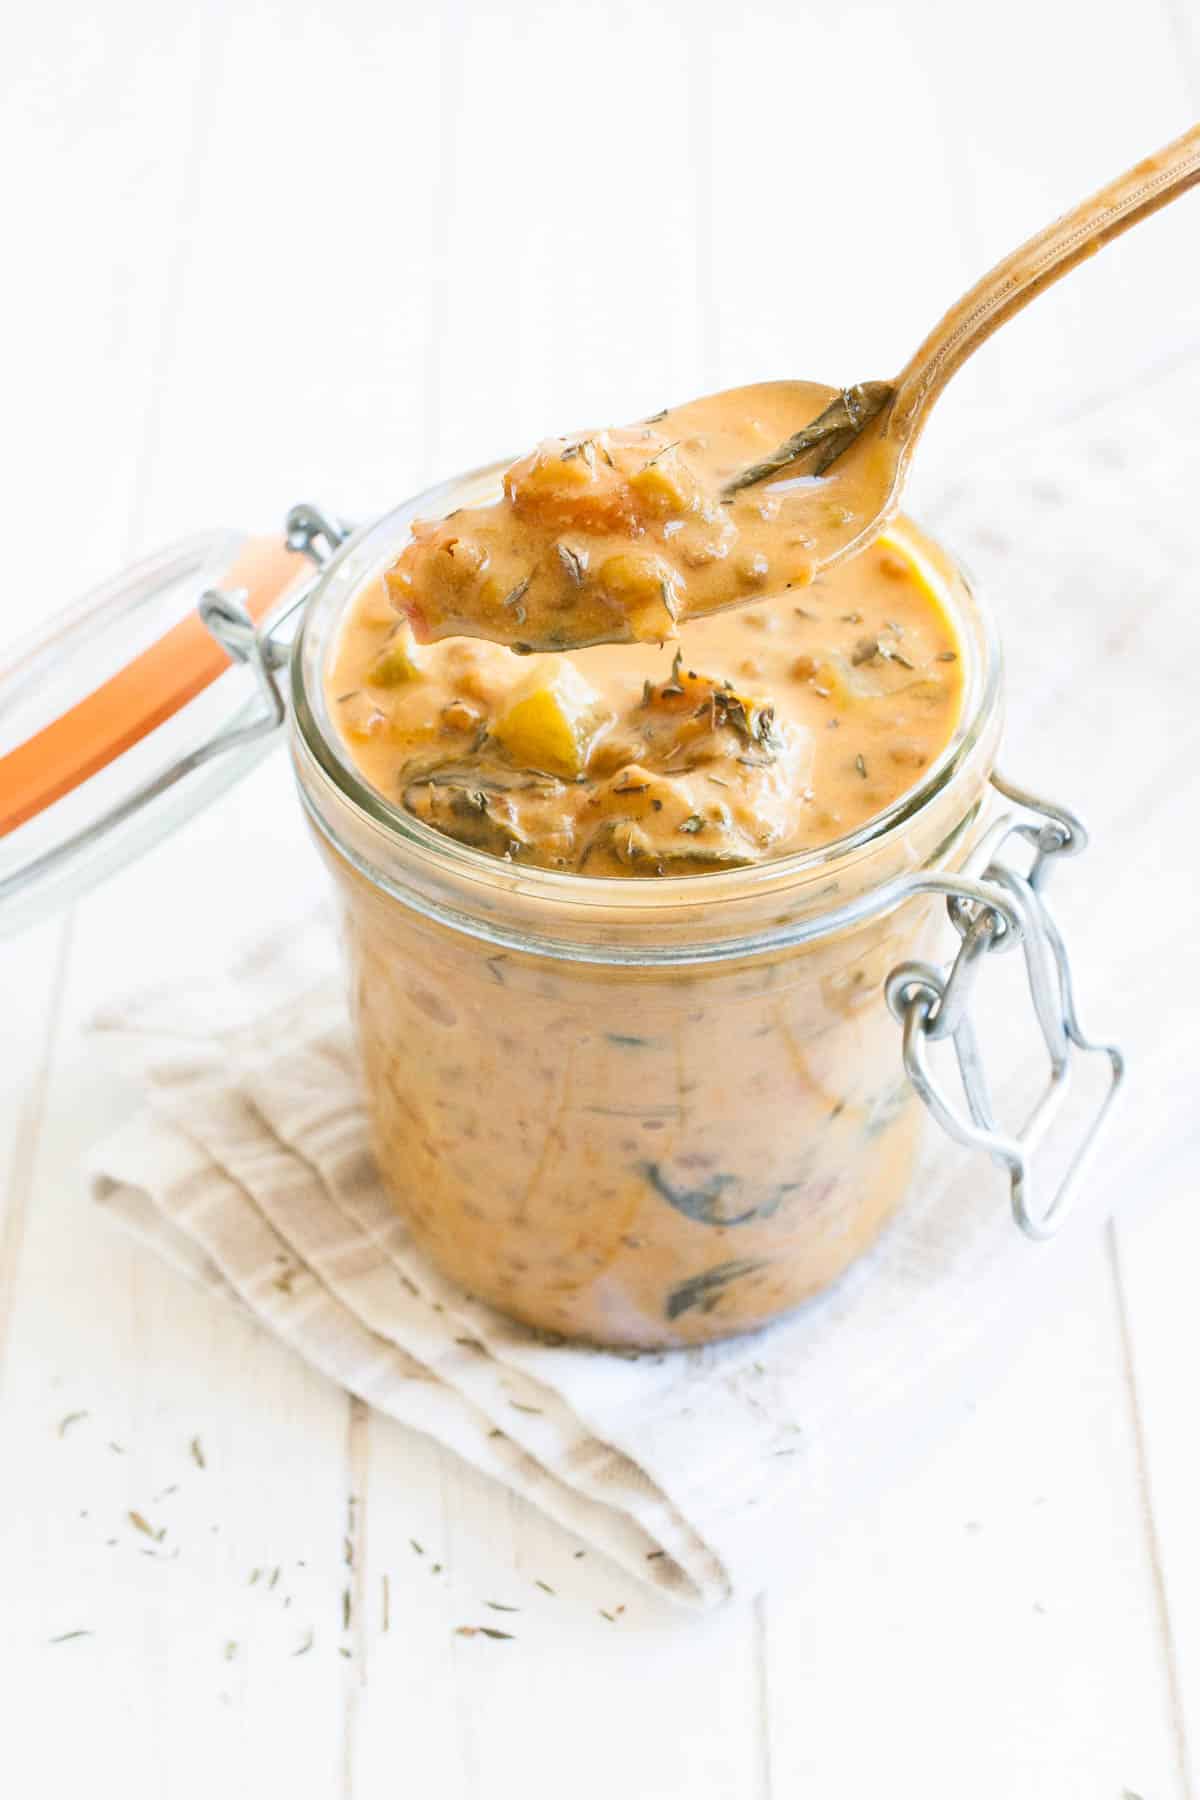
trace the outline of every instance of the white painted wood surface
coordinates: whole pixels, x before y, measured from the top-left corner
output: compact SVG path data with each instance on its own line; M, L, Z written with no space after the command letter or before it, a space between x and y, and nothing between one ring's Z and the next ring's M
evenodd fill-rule
M118 1791L130 1800L414 1795L745 1800L917 1793L943 1800L1192 1800L1200 1735L1200 1592L1195 1179L1176 1176L1087 1259L1060 1308L919 1475L864 1504L801 1582L784 1567L766 1596L697 1622L646 1596L497 1488L333 1390L266 1335L188 1287L86 1210L76 1173L81 1151L123 1104L80 1048L80 1021L114 990L186 967L197 932L251 919L307 866L278 757L210 814L76 909L0 949L0 1781L23 1800ZM631 416L684 394L777 373L851 379L890 373L946 300L1025 231L1188 123L1200 102L1200 34L1188 0L1014 0L1000 12L933 0L817 7L812 0L645 0L640 4L267 0L121 0L87 15L54 0L6 23L0 130L9 253L2 308L6 538L0 636L10 636L134 554L209 521L272 528L300 496L364 516L427 480L571 422ZM1156 218L1042 301L963 373L930 431L916 503L988 448L1200 347L1195 202ZM454 1626L493 1615L514 1642L455 1638Z

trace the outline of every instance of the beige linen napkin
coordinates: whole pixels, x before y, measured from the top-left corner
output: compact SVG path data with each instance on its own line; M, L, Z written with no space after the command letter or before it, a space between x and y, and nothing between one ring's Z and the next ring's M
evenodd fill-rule
M1174 739L1191 724L1193 656L1188 533L1170 507L1199 471L1153 435L1163 396L1151 394L1137 412L1082 423L1041 449L1042 472L1012 459L934 521L994 574L1014 659L1010 773L1034 781L1043 765L1054 790L1102 815L1101 845L1060 882L1076 901L1072 926L1084 1023L1124 1033L1143 1076L1088 1194L1082 1218L1051 1246L1034 1248L1012 1226L1003 1175L932 1140L938 1153L884 1239L832 1290L776 1326L729 1344L669 1354L612 1353L545 1342L457 1291L421 1258L379 1186L368 1151L331 920L321 908L276 929L216 975L114 1004L96 1024L97 1038L142 1088L146 1108L91 1157L93 1196L187 1272L247 1307L315 1366L383 1412L433 1436L665 1592L699 1607L760 1586L774 1564L822 1541L833 1519L887 1486L962 1411L1055 1288L1133 1166L1146 1184L1146 1149L1194 1157L1196 1130L1181 1047L1200 988L1195 934L1169 932L1173 906L1194 884L1195 776L1161 779ZM1112 733L1095 695L1119 692L1126 733ZM989 1054L1025 1059L1028 1040L1001 1032ZM1191 658L1164 654L1178 630L1192 633ZM1156 931L1144 930L1147 877L1154 881ZM1200 379L1191 373L1192 411L1200 410ZM1164 984L1164 938L1171 939L1170 981Z

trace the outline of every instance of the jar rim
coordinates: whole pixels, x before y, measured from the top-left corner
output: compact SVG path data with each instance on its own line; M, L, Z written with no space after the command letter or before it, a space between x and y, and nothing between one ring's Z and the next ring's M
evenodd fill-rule
M618 876L592 876L505 861L447 836L390 801L357 771L328 708L323 675L351 598L395 557L413 519L491 497L510 459L476 468L425 490L351 534L322 569L293 644L291 663L293 749L379 847L405 855L409 874L446 874L477 897L516 895L532 907L590 909L649 927L657 916L721 908L736 901L794 890L830 876L884 845L930 808L978 747L999 710L1002 667L998 630L957 558L905 517L888 526L926 561L940 562L939 586L966 656L963 700L954 733L918 782L865 824L826 845L757 863L654 881ZM514 935L464 909L431 903L413 884L381 869L377 858L352 850L300 780L302 797L314 825L368 880L435 918L494 942L534 948L527 930ZM567 954L602 961L655 961L655 956L615 954L614 948L573 944ZM841 908L822 916L820 934L839 927ZM538 933L536 947L553 953L558 939ZM667 960L708 960L711 944L698 955ZM743 955L751 942L737 939Z

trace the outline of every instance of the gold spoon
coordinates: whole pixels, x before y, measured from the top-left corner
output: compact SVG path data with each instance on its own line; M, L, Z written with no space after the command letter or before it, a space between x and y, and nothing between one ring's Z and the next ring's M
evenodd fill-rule
M935 401L962 364L995 330L1086 257L1200 181L1200 126L1196 126L1116 179L1023 244L989 271L936 325L893 383L868 382L840 392L817 418L764 459L740 471L725 486L726 497L779 474L829 475L829 497L844 499L845 529L820 534L814 546L815 567L826 567L853 554L879 533L896 509L915 446Z

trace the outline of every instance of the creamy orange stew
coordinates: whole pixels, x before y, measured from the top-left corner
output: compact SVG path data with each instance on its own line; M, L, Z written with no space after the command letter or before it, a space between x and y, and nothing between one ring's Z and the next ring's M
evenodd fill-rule
M418 1244L464 1288L534 1326L611 1345L702 1343L773 1317L829 1283L870 1243L901 1200L912 1173L920 1109L904 1077L881 987L898 960L923 953L936 910L928 901L812 943L690 969L612 967L509 950L428 919L376 887L327 844L343 899L359 1036L378 1163ZM962 709L964 650L944 601L945 571L931 547L903 521L861 553L811 579L795 520L766 504L711 516L703 496L669 533L670 508L645 529L619 508L585 542L579 515L542 502L580 464L579 493L632 493L647 462L691 493L675 450L652 459L643 439L600 434L551 472L532 516L513 500L538 474L538 456L516 467L501 505L419 529L399 565L417 572L457 526L512 596L515 566L555 518L586 579L553 554L576 598L589 595L588 572L621 557L669 561L681 618L721 592L713 565L734 571L739 607L692 619L675 643L669 613L625 614L643 640L527 657L466 634L418 644L405 616L414 606L395 568L351 601L326 676L328 708L359 774L388 800L452 838L514 863L603 877L671 877L763 862L845 838L918 784L953 735ZM469 583L441 588L448 610L421 615L426 636L477 624L481 564ZM555 610L556 576L512 601L542 643ZM946 839L934 820L915 828L914 858ZM795 420L763 422L760 449Z
M593 875L663 876L745 864L828 844L882 812L918 779L945 744L958 717L962 678L955 632L915 550L899 535L882 540L803 591L690 625L678 646L623 645L521 660L499 646L463 639L417 647L381 584L364 590L349 613L327 686L332 713L359 769L381 793L449 836L509 859Z
M889 445L874 423L820 476L784 469L772 480L734 489L735 478L823 410L834 391L811 383L773 382L732 390L671 408L628 428L600 430L547 440L506 471L502 495L490 505L459 508L442 520L416 523L411 541L386 575L389 590L422 642L460 634L489 639L522 651L576 648L599 642L668 640L682 620L805 587L818 568L841 557L869 526L888 487Z

